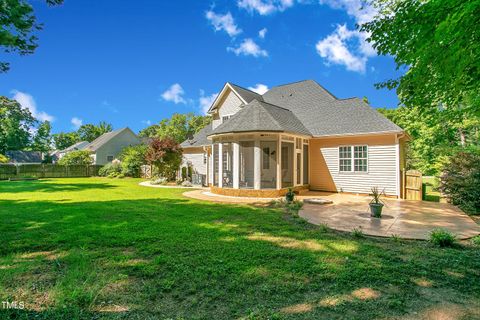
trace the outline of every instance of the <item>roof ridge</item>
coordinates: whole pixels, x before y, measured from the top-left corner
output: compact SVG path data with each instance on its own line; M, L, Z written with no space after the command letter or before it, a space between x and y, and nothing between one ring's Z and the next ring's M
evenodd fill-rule
M252 102L256 101L261 104L265 104L275 107L286 110L293 113L291 110L284 107L280 106L264 101L260 101L256 99L255 99L253 100L252 101Z
M235 86L250 92L261 96L260 94L254 91L244 87L231 82L226 82L229 83L231 85Z

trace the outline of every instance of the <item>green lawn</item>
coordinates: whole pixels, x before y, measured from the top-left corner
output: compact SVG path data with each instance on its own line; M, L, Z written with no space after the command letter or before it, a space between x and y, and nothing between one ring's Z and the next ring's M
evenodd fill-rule
M358 238L312 226L297 218L291 218L277 209L208 203L184 198L181 190L138 187L139 180L114 180L100 178L52 179L38 181L0 182L0 301L25 302L25 309L14 311L0 308L0 318L79 319L290 319L414 319L429 318L467 319L480 318L480 248L465 243L454 249L434 248L425 242L403 241L392 239Z
M439 202L441 197L441 195L439 191L438 192L439 183L439 179L436 177L423 177L423 183L426 184L425 197L425 201Z

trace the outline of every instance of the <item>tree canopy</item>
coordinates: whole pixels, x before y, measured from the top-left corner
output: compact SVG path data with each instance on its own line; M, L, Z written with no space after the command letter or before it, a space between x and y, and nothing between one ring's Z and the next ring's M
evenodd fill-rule
M191 137L201 129L211 122L211 116L205 116L195 115L191 113L184 114L174 113L171 118L162 120L157 124L155 124L140 131L139 135L143 137L155 137L160 139L167 138L173 139L176 143L181 143Z
M22 55L32 54L38 46L38 38L35 34L35 32L42 29L42 24L38 23L32 6L24 0L2 0L0 3L0 47L2 47L4 52L9 53L17 52ZM8 62L0 62L0 72L5 72L9 70L10 66ZM63 3L63 0L46 0L46 3L51 6Z
M31 139L31 129L36 123L36 121L29 110L22 108L20 104L16 101L0 95L0 153L4 153L9 150L21 150L26 148L30 145Z
M79 135L80 141L86 141L91 142L100 136L104 134L112 131L112 125L103 121L101 121L98 125L90 124L85 124L81 126L80 127L77 131L78 135Z

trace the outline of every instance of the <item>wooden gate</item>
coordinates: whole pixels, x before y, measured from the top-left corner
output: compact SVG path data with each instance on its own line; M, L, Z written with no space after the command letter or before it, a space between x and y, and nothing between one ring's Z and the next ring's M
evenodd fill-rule
M422 172L415 170L409 170L404 173L404 198L407 200L422 200Z

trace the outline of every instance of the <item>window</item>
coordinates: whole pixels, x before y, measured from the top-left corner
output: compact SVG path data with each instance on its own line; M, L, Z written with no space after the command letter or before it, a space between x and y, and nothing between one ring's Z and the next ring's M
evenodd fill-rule
M368 146L343 146L339 148L339 171L342 172L368 172Z
M367 146L354 146L354 171L357 172L367 172Z
M231 116L232 115L225 115L227 116L222 116L222 123L229 119Z
M205 152L203 155L203 164L207 164L207 155Z
M263 148L263 150L262 169L267 170L271 169L270 168L270 148L268 147L267 147Z
M347 172L351 171L351 149L350 145L345 147L339 147L339 171L342 172Z
M107 162L112 162L114 160L114 156L110 155L108 155L107 158Z

